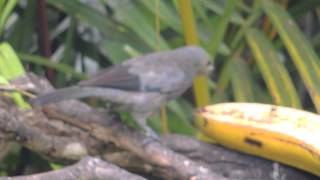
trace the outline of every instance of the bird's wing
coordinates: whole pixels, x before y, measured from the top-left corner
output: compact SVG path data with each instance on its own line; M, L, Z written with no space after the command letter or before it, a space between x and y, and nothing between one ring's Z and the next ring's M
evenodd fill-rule
M166 67L162 66L144 73L143 75L140 75L140 83L141 89L142 91L166 93L167 94L175 94L185 90L185 88L191 84L192 83L192 79L188 78L184 71L180 69L175 67L167 66Z
M112 88L130 91L158 92L163 93L175 93L181 90L185 90L185 87L191 83L192 79L186 77L186 75L183 71L178 68L169 66L150 66L145 63L145 66L141 64L133 68L127 64L119 64L106 69L101 71L97 74L93 76L89 79L79 83L80 86L86 86L93 87L91 86L101 87Z
M97 74L86 80L79 82L80 87L81 86L90 86L105 87L118 89L134 91L139 91L140 89L140 83L139 76L129 72L129 67L128 65L118 64L120 65L115 65L109 68L105 69L101 71Z

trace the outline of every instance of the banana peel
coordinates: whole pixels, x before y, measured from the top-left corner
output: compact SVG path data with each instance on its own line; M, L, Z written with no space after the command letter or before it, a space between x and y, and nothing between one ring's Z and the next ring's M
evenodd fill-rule
M201 132L213 139L218 143L227 147L246 153L262 157L304 170L320 177L320 116L313 113L286 107L265 104L251 103L220 103L222 104L211 105L201 108L195 111L196 123Z

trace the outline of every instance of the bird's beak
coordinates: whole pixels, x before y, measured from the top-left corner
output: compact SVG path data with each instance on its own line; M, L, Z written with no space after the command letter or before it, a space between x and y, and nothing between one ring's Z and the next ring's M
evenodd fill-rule
M214 65L211 63L210 63L207 68L207 70L206 75L209 76L213 73L214 69Z
M213 72L214 68L214 67L212 63L211 63L209 64L208 65L208 66L201 70L199 74L200 75L210 76Z

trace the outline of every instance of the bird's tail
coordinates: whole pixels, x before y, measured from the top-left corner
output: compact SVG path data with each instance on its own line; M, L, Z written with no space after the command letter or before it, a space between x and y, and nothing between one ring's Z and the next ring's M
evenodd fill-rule
M44 94L39 96L35 99L31 100L31 103L34 105L42 105L51 103L55 103L60 101L67 100L71 99L82 98L90 96L90 93L84 88L79 87L75 86L71 86L73 87L70 87L59 89L49 93Z
M35 99L30 102L34 105L43 105L45 104L54 103L65 100L83 98L90 97L94 97L110 102L118 104L130 105L140 103L149 99L154 99L154 101L162 101L162 96L157 93L151 93L129 92L116 89L99 87L72 86L70 87L64 88L45 94L39 96Z

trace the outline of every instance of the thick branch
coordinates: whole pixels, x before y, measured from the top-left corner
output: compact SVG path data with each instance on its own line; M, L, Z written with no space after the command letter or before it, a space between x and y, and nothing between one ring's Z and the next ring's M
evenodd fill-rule
M197 163L186 157L173 151L167 147L156 141L145 145L145 136L135 130L129 128L119 120L106 114L109 112L93 109L85 104L78 101L67 101L43 108L45 115L42 115L41 109L33 109L27 112L11 107L6 117L15 119L8 124L3 126L3 131L12 135L7 137L11 139L14 138L28 147L41 153L54 158L66 158L75 151L76 153L68 159L75 159L86 154L98 153L88 149L88 138L95 139L96 142L112 147L112 150L116 149L129 152L142 160L150 173L168 179L188 179L192 178L201 179L208 179L212 178L219 179L225 179L222 177L212 172L205 164ZM50 86L44 81L34 76L31 78L38 91L47 91ZM41 133L39 131L46 131Z
M3 98L0 102L0 136L9 141L17 141L32 150L38 152L44 156L58 162L73 162L87 155L100 156L109 162L131 171L146 174L150 177L160 177L164 179L255 179L263 180L274 179L275 175L292 179L312 179L313 177L299 171L278 164L270 161L246 155L225 149L219 146L200 142L194 139L181 136L169 136L163 140L164 143L155 142L144 145L145 140L143 135L125 125L113 114L104 110L94 109L78 101L68 101L53 105L47 106L42 109L34 109L27 111L22 111L18 109L7 99ZM22 87L28 87L40 92L48 90L49 84L44 80L40 80L34 76L15 82Z
M112 180L122 179L139 180L144 180L146 179L123 170L116 166L103 161L97 158L87 157L75 164L62 169L43 173L31 175L24 176L20 176L8 178L1 178L4 180L58 180L56 179L63 180L71 180L86 179L103 180L107 179Z

